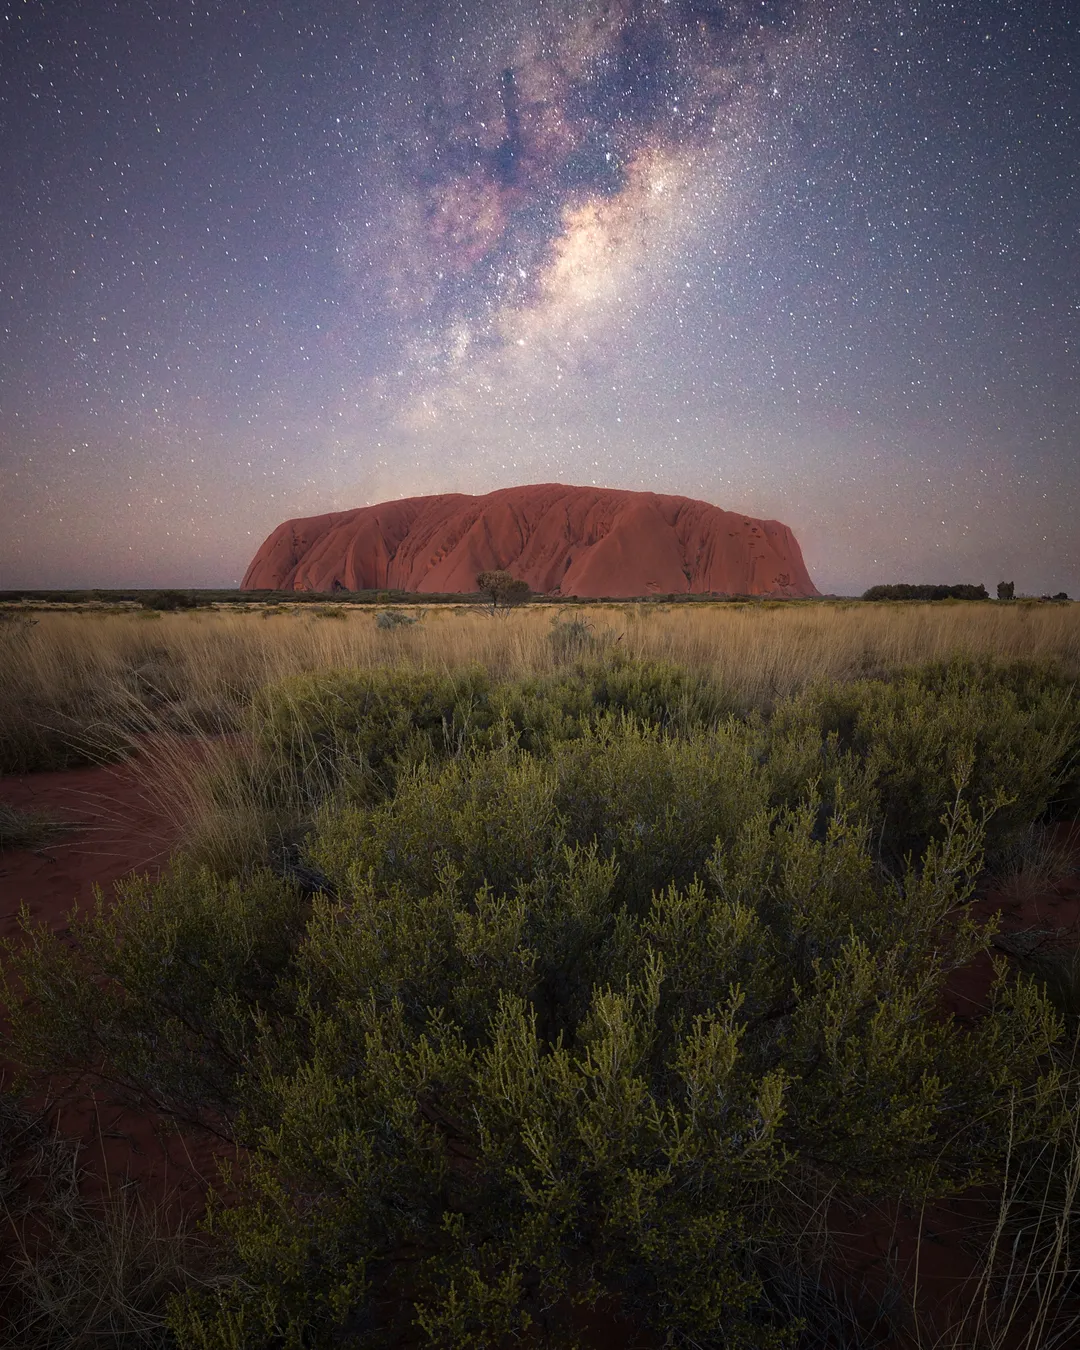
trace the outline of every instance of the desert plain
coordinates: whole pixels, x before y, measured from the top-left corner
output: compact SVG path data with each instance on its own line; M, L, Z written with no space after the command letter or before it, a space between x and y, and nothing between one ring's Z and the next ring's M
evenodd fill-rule
M1080 606L1032 601L921 604L807 600L529 604L261 603L168 612L121 602L0 608L0 911L5 1039L0 1152L5 1343L40 1347L409 1345L1069 1347L1080 1335L1076 1279L1080 998Z

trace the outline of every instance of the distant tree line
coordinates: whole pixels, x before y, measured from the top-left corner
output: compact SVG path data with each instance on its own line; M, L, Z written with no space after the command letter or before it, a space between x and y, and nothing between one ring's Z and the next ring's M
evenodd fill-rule
M932 601L952 599L967 600L985 600L990 598L984 585L957 584L953 585L940 585L897 583L873 586L863 593L861 599L869 601ZM998 601L1009 601L1015 598L1015 583L1002 581L997 584L996 593ZM1045 601L1069 601L1067 592L1061 591L1054 594L1045 594L1038 597L1020 597L1028 599L1036 598Z
M920 601L933 601L950 599L969 600L985 600L990 597L984 585L959 584L953 585L940 585L899 583L878 585L870 588L863 594L862 599L870 601L905 600Z
M1015 583L1002 581L997 584L997 599L1012 601L1015 597ZM1068 601L1070 596L1064 591L1052 594L1047 593L1038 597L1041 601Z

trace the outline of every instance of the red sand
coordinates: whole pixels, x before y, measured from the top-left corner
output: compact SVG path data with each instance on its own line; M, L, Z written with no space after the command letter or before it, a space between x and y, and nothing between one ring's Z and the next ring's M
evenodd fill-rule
M478 571L505 568L540 594L589 597L625 597L672 593L817 596L792 530L779 522L754 519L685 497L549 484L504 489L480 497L450 494L408 499L282 523L261 546L243 578L242 588L316 591L398 589L414 592L468 593L475 591Z
M164 807L152 801L137 760L117 765L38 773L0 778L0 801L71 824L71 830L33 849L6 849L0 853L0 936L13 937L18 931L17 916L20 903L25 902L33 918L62 929L65 914L76 901L84 908L93 905L95 884L109 891L116 881L134 871L157 870L165 862L176 836L176 824Z
M32 849L11 848L0 851L0 938L19 938L19 910L24 903L32 919L63 933L71 907L92 908L96 886L111 896L115 882L133 873L158 872L164 865L179 833L175 813L154 795L141 761L0 778L0 801L70 824L69 831ZM214 1149L208 1139L191 1142L162 1127L161 1119L127 1109L102 1087L88 1093L66 1089L56 1098L41 1093L30 1101L62 1135L82 1141L90 1195L137 1177L153 1199L167 1193L177 1200L184 1192L198 1207L208 1179L215 1174ZM10 1083L14 1070L8 1056L0 1053L0 1082Z

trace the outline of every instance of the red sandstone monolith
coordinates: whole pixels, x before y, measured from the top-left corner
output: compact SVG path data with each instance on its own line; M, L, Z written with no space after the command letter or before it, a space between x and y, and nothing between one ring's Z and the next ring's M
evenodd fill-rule
M242 588L329 592L340 589L471 593L481 570L502 569L527 582L532 591L552 596L629 597L674 593L817 596L792 530L777 521L760 520L682 496L548 484L503 489L481 496L446 494L393 501L347 511L283 522L263 543L244 576Z

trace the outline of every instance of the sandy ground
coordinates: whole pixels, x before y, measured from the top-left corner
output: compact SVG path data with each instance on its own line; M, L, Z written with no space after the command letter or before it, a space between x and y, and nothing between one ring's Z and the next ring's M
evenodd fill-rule
M26 903L32 918L62 929L65 914L76 902L81 907L93 906L96 885L109 892L116 881L133 872L157 871L164 863L177 836L177 825L153 799L138 760L115 765L0 777L0 800L23 810L36 812L69 825L69 830L35 849L7 849L0 853L0 936L13 937L19 931L17 919L20 905Z
M120 764L0 778L0 801L65 822L67 831L35 848L0 850L0 938L17 938L20 933L19 913L24 905L31 919L63 933L72 907L92 908L97 887L108 897L117 881L134 873L156 873L165 865L179 832L178 822L155 794L141 762L137 758ZM88 1194L137 1178L150 1195L201 1199L207 1179L214 1174L214 1151L208 1140L193 1144L164 1127L162 1121L131 1112L100 1089L90 1094L36 1095L30 1103L61 1134L83 1141ZM10 1083L14 1069L7 1055L0 1053L0 1076Z

